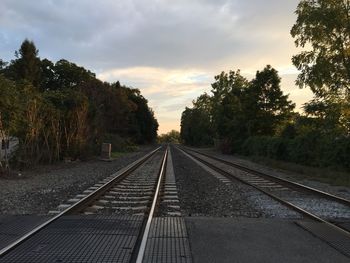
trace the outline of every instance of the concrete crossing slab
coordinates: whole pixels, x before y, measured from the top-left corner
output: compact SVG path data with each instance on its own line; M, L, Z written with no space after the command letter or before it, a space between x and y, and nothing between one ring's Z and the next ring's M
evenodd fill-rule
M297 225L291 220L265 219L253 219L245 218L241 219L227 218L204 218L186 217L185 219L193 258L193 262L204 263L210 262L231 263L253 263L257 262L282 263L316 262L319 263L343 263L350 262L350 259L324 242Z

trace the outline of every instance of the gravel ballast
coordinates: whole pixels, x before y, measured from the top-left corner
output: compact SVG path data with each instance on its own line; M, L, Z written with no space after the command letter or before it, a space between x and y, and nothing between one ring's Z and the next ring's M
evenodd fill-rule
M194 150L201 151L221 159L239 164L255 170L285 179L300 183L305 185L311 187L348 199L350 199L350 187L342 186L337 186L308 179L304 176L293 172L280 169L277 169L253 162L249 160L243 159L233 155L222 154L212 148L204 149L193 148Z
M142 215L146 214L153 201L154 194L158 181L158 176L164 152L165 151L161 150L157 152L144 163L108 191L96 201L96 204L101 207L95 213L107 215L115 214L122 215ZM111 198L106 198L107 195Z
M209 173L192 160L186 156L176 148L172 147L173 161L174 167L180 202L181 211L184 216L207 216L230 217L248 217L252 218L261 217L267 218L271 217L286 218L300 218L301 215L291 210L274 200L251 187L234 180L233 179L229 185L222 182Z
M282 185L279 186L268 180L264 180L260 181L260 179L251 174L223 163L201 155L196 153L192 153L196 156L235 176L253 184L264 189L288 202L325 219L332 220L337 220L350 219L350 211L348 206L319 196L301 191L294 191L293 188L287 188ZM286 190L280 190L282 189L288 189Z
M59 204L79 193L106 177L114 173L125 166L141 157L155 148L155 146L148 146L146 147L141 147L138 151L125 154L110 162L95 160L85 162L63 163L47 166L43 166L34 170L23 172L21 177L11 178L0 178L0 214L36 214L41 215L46 214L51 210L55 209Z

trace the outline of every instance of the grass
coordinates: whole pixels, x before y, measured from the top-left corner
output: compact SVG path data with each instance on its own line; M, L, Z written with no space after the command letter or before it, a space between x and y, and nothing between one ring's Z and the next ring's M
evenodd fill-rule
M257 156L239 156L244 158L263 165L278 169L289 171L295 173L299 179L309 179L333 185L342 186L346 186L350 187L350 172L341 171L336 167L323 168L306 166L288 162L281 161L263 157Z
M117 158L126 154L126 152L121 152L113 151L115 152L111 152L111 158L113 158L113 159Z
M140 148L139 147L134 145L131 145L126 147L122 150L112 151L111 154L111 158L116 159L114 158L118 158L126 154L127 153L136 151Z

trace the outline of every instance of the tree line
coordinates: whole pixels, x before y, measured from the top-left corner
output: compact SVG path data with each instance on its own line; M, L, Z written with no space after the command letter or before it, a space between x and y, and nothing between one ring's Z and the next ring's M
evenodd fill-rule
M162 144L165 143L172 143L176 144L180 143L181 138L180 137L180 132L179 132L175 130L171 130L170 132L163 134L160 135L159 134L157 142Z
M314 94L313 99L303 105L303 113L295 112L295 104L289 100L288 95L283 94L280 85L281 80L276 70L269 65L262 70L257 72L254 79L248 80L241 75L239 70L235 71L223 72L215 77L215 81L211 86L211 94L204 93L195 100L192 108L186 108L182 114L181 123L181 137L184 143L195 146L209 145L216 144L223 152L270 157L276 159L317 166L332 166L350 169L350 27L350 2L346 0L337 1L327 0L302 0L296 9L297 20L290 33L295 39L296 46L304 48L302 52L292 57L292 62L300 72L296 83L301 88L310 87Z
M107 141L112 142L113 147L119 148L134 144L152 143L156 140L158 125L157 121L152 110L148 105L148 101L142 96L139 90L121 85L119 82L109 83L97 79L95 74L84 68L66 60L62 59L54 63L47 59L41 59L38 55L38 51L33 42L26 39L15 53L15 58L8 63L0 59L0 131L7 137L14 136L19 139L19 148L15 157L17 161L25 164L50 163L67 158L85 158L99 152L101 142Z

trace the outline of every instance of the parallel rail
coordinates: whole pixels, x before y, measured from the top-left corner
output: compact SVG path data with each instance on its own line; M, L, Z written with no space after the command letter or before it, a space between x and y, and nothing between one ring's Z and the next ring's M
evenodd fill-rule
M202 163L214 170L228 177L231 177L258 190L271 197L282 204L287 206L309 218L318 222L321 222L340 232L349 238L350 238L350 233L349 231L338 226L292 203L285 200L269 191L264 189L253 183L251 183L220 168L211 163L204 160L200 158L196 155L190 152L194 152L198 154L206 157L213 160L217 161L246 172L262 177L270 179L272 181L277 182L284 186L294 189L298 189L301 191L308 192L328 199L334 201L344 204L350 207L350 201L346 199L306 186L270 175L252 169L244 166L221 159L198 151L191 149L182 147L178 147L178 148Z
M168 149L166 149L159 174L159 176L156 189L154 194L152 203L151 208L149 212L147 220L142 236L141 241L136 260L136 263L142 263L143 261L144 256L146 248L146 246L149 234L151 225L155 211L158 200L159 195L162 181L166 170L166 164L168 153Z
M196 153L212 159L233 167L246 172L263 177L278 183L301 190L305 192L309 192L326 198L349 206L350 208L350 200L331 194L311 187L285 179L281 178L249 168L245 166L219 158L202 152L191 149L185 148L185 149Z
M134 171L149 159L157 152L163 147L159 147L152 151L141 158L130 164L113 175L113 179L107 182L100 187L89 194L74 204L48 220L33 229L21 237L5 247L0 250L0 258L5 255L24 242L36 234L55 221L64 216L76 213L82 211L110 189L112 187L117 183L130 174ZM164 167L166 162L167 154L167 149L162 160L162 164L158 176L158 181L153 199L152 205L145 226L139 236L143 238L148 235L150 224L152 220L159 193L160 186L161 182L165 169ZM146 244L147 239L141 242L142 246L135 248L139 250L136 254L138 255L141 253L143 258L144 249ZM148 232L145 234L146 230Z

